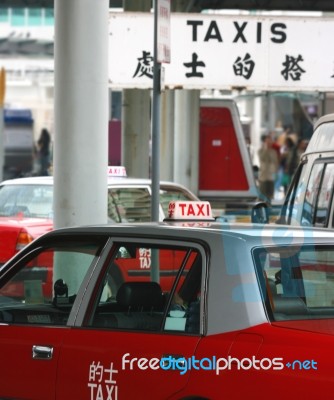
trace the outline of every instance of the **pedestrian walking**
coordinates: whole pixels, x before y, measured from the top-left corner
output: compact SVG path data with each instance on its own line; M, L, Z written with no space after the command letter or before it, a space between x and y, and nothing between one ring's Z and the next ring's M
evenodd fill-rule
M51 137L47 129L43 128L41 132L40 136L37 142L35 158L35 168L34 175L39 176L49 176L49 169L51 165L51 152L50 148L51 144Z
M282 181L282 185L284 189L284 193L286 194L292 178L295 171L297 167L299 160L297 151L297 147L294 142L292 138L288 136L285 140L285 150L283 154L283 163L284 171Z
M259 159L260 163L258 181L259 179L259 189L261 193L267 201L271 202L274 196L274 189L276 177L278 171L279 163L277 152L273 147L273 143L272 139L270 135L262 135L261 139L262 145L258 152Z

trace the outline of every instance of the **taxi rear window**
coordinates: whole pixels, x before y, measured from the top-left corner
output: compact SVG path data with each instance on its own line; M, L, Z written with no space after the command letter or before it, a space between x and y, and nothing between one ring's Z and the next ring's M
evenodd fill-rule
M53 214L53 187L50 185L5 185L0 188L0 216L8 217L17 215L19 213L26 217L43 218L52 218Z
M330 318L334 317L334 246L319 246L313 245L309 246L296 247L292 246L281 248L266 248L256 249L254 253L258 276L265 304L268 311L268 315L275 321L286 320L297 320Z

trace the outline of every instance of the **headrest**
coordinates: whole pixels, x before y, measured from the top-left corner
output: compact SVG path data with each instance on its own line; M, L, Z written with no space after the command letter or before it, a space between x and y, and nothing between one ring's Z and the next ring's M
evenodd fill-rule
M159 284L155 282L124 282L120 287L117 293L116 297L117 303L125 307L143 307L147 308L160 307L162 303L162 293L161 288Z

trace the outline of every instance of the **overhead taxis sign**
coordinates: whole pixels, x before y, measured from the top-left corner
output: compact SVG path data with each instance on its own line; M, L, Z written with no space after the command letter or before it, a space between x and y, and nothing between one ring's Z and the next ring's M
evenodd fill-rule
M331 41L334 36L334 18L304 17L232 16L193 14L172 14L171 16L171 30L170 43L171 57L170 64L164 65L164 82L166 88L205 89L222 89L243 88L253 90L304 90L334 91L334 54ZM153 14L143 13L110 13L109 34L109 83L112 88L151 88L153 84Z

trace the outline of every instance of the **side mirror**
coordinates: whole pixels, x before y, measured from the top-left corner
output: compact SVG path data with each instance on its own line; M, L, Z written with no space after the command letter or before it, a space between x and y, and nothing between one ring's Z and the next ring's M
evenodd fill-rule
M253 207L251 213L251 222L254 223L258 223L265 224L269 223L269 212L267 203L263 202L257 202Z

